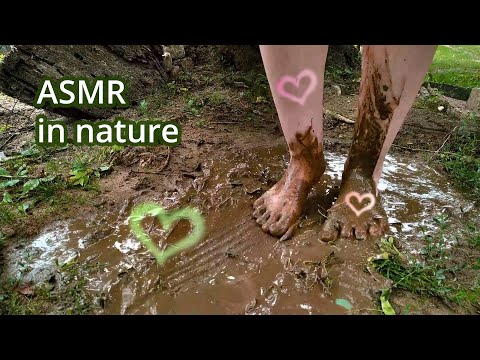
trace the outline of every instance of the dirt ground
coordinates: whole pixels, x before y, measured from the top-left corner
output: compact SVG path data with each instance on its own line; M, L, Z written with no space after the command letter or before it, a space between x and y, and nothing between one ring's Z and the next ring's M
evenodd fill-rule
M27 245L48 235L56 242L33 255L34 262L46 255L50 260L70 254L67 250L75 249L78 259L108 264L88 275L87 289L92 298L101 299L95 313L226 313L230 314L325 313L378 313L379 292L390 284L380 274L372 275L365 270L367 258L380 252L374 240L321 244L316 239L323 218L321 214L333 201L335 184L340 180L332 174L341 171L342 156L347 154L354 126L325 115L324 149L332 161L331 171L312 192L302 223L292 240L282 243L260 231L250 216L252 202L279 179L288 161L286 147L271 98L253 93L242 73L223 75L208 66L198 64L190 74L184 74L176 81L172 96L164 97L154 94L147 99L148 109L130 108L122 115L125 119L158 118L178 121L182 127L182 144L169 150L165 147L130 147L115 151L96 148L69 148L52 154L48 161L57 163L65 177L74 159L82 154L91 158L93 162L112 164L112 172L99 178L97 190L70 188L62 191L79 200L53 207L47 202L36 205L27 216L20 217L1 230L10 237L2 252L3 276L14 273L18 258ZM201 243L160 268L132 236L125 222L133 205L154 201L171 210L186 205L200 208L207 222L207 234ZM426 165L431 176L449 182L432 158L460 119L449 112L423 107L419 101L409 114L390 152L392 166ZM12 126L1 136L0 151L9 156L24 150L34 139L33 119L37 111L0 94L0 124ZM473 313L474 309L414 295L403 291L395 291L390 301L399 314L408 304L411 313L434 314ZM333 86L325 88L325 108L354 120L357 96L353 94L339 94ZM157 222L150 220L146 224L154 238L168 236L168 244L188 234L189 224L181 222L167 236ZM49 279L50 271L33 273L38 269L34 263L30 272L22 275L31 284ZM471 217L477 209L456 190L452 197L464 203ZM449 201L432 201L429 215L443 211ZM350 311L336 304L336 299L347 299L354 306ZM31 164L34 173L42 174L46 164L42 161ZM418 209L403 212L402 222L407 222ZM387 176L388 182L394 182L398 173ZM401 189L408 189L409 180L405 178ZM405 241L415 243L416 239L406 236ZM463 251L459 250L454 255L461 258ZM453 101L460 109L463 104Z

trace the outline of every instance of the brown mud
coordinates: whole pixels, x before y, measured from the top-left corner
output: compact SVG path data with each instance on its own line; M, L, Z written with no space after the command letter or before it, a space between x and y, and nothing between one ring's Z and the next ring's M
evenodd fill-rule
M342 314L348 311L335 303L337 299L347 299L353 307L350 313L375 313L375 305L380 289L388 287L388 282L365 271L367 258L379 252L374 241L340 240L332 244L319 242L319 231L325 211L333 203L336 189L340 182L345 156L327 152L327 170L308 197L305 214L292 240L282 242L263 232L252 218L252 202L276 180L280 178L288 162L286 147L279 140L276 146L255 148L236 153L217 154L216 158L202 163L202 174L186 188L179 189L169 196L159 193L143 197L131 197L113 211L99 211L77 216L69 221L50 224L29 246L7 251L5 273L12 274L19 271L18 264L26 250L30 253L30 271L23 274L24 279L36 282L48 279L52 258L62 263L74 258L105 264L89 276L88 288L92 296L104 298L103 307L97 313L118 314ZM434 229L433 214L453 204L464 209L470 206L435 170L399 156L388 156L383 178L379 184L391 225L390 230L403 247L412 253L421 246L416 235L418 226ZM128 217L132 207L149 199L173 210L187 205L201 208L208 226L202 242L159 267L130 231ZM159 245L173 244L189 233L190 225L181 221L168 235L154 219L143 222L146 230Z
M325 163L323 149L323 143L319 145L317 137L313 134L312 126L309 126L305 133L297 132L294 140L289 143L289 150L291 158L287 169L279 182L266 192L253 204L254 210L253 215L258 224L262 226L262 230L275 236L280 236L280 240L286 240L290 238L296 226L304 208L305 202L312 186L318 182L325 169Z
M43 211L50 206L42 203L9 227L11 235L1 251L1 281L12 276L33 284L52 279L56 269L55 258L60 265L76 258L81 263L96 262L102 264L88 276L88 291L92 298L101 299L95 312L110 314L176 314L345 314L348 310L336 304L337 299L347 299L353 307L350 313L376 313L380 289L389 287L389 282L379 275L366 272L367 258L380 252L372 239L361 241L342 239L330 244L318 241L325 213L336 199L344 164L353 133L353 126L326 117L324 124L324 148L327 170L307 198L304 214L291 240L282 242L263 232L252 217L252 203L278 181L287 167L288 153L271 100L250 102L240 95L245 89L241 82L229 87L205 79L216 75L217 71L196 66L192 98L202 99L201 117L206 125L197 126L198 116L185 111L186 98L178 96L150 115L181 122L183 136L182 145L167 151L166 147L128 148L110 155L113 172L100 179L98 192L87 192L81 189L66 189L73 196L88 194L86 204L73 203L45 217ZM427 161L442 144L445 137L458 123L458 119L441 112L414 108L409 114L388 156L379 186L390 224L389 232L398 242L402 252L416 254L422 247L420 226L427 232L438 229L432 218L446 210L452 215L453 227L464 223L463 213L472 209L472 204L453 188L445 174ZM155 202L170 210L190 206L201 209L207 224L207 231L201 242L160 267L129 230L128 219L132 207L145 202ZM29 116L34 109L24 104L11 111L11 98L8 107L0 112L0 122L10 127L2 136L3 151L6 156L20 152L34 135ZM159 246L176 243L189 232L190 225L182 220L168 235L156 220L145 219L145 228ZM353 120L358 96L332 95L327 87L325 91L325 107ZM447 307L437 301L427 301L411 309L413 313L465 313L462 307ZM88 150L74 148L53 155L50 161L70 165L79 153ZM396 295L401 306L416 303L413 297ZM214 90L225 100L219 105L208 104ZM127 109L122 117L129 119L141 118L136 109ZM41 173L44 163L32 164L33 173Z

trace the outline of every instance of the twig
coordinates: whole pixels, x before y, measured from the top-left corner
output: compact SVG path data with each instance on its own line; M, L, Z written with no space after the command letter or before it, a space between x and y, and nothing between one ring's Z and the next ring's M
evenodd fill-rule
M130 171L134 173L147 174L154 174L158 175L163 173L160 171L142 171L136 170L132 170Z
M211 124L238 124L238 122L208 122Z
M161 171L165 170L169 163L171 151L171 149L169 146L167 149L167 158L165 162L160 171L163 172Z
M169 163L171 153L171 149L172 148L168 147L167 154L167 158L161 169L158 171L147 171L131 170L131 172L135 173L150 174L154 174L158 175L163 173L164 169L165 170Z
M18 133L15 133L11 135L0 147L0 149L1 149L11 141L17 134Z
M392 146L398 148L408 150L417 151L421 151L435 153L435 151L430 150L426 149L412 148L401 146L393 144Z
M18 134L22 132L27 131L33 130L35 129L35 125L29 125L31 126L22 127L24 128L17 129L16 133Z
M231 196L229 197L228 197L217 206L217 210L224 204L229 200L233 199L232 198Z
M335 113L329 110L324 108L323 110L324 114L328 115L337 120L350 124L354 124L356 122L354 121L349 119L337 113Z
M431 158L426 161L429 162L430 162L436 154L440 153L439 152L445 145L448 141L452 135L456 130L458 127L458 125L454 127L454 128L451 132L447 134L442 144L434 153Z
M327 216L322 213L318 208L317 210L320 215L326 219L327 219Z
M11 110L12 114L13 113L15 108L18 101L18 99L15 99L14 105Z

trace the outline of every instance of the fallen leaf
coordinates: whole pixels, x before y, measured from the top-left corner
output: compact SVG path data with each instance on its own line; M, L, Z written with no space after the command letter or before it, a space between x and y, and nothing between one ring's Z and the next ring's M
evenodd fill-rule
M245 309L245 313L249 313L250 312L256 307L257 303L257 299L255 297L252 301L247 304Z
M336 299L336 304L348 310L351 310L352 308L352 306L348 300L344 299Z
M15 290L21 294L27 296L32 296L34 293L32 286L28 285L22 285Z
M3 197L3 203L11 203L12 201L12 199L9 193L8 192L4 192Z
M39 186L40 182L40 180L38 179L34 179L27 181L23 186L23 192L24 194L34 189Z
M385 315L396 315L395 311L389 302L383 294L380 298L382 310Z
M8 187L12 187L16 185L20 180L18 179L15 179L0 183L0 189Z
M4 168L0 168L0 177L11 177L10 173L5 169Z

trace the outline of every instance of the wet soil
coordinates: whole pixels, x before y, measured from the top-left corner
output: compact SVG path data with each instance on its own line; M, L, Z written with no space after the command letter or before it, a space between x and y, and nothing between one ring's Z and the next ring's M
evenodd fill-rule
M98 192L87 205L67 207L62 214L20 220L13 237L2 251L2 278L19 275L27 282L37 283L48 279L54 269L54 260L64 263L73 258L104 264L89 275L87 288L92 297L105 299L95 312L109 314L318 314L375 313L380 290L389 286L387 280L366 270L367 258L379 252L374 240L359 241L341 240L331 243L319 242L319 231L327 210L334 202L353 130L353 126L325 117L325 150L327 170L316 187L310 192L302 221L291 240L283 242L263 232L252 218L252 203L264 192L279 180L288 163L287 148L271 104L256 104L254 109L238 97L238 89L226 89L229 101L221 106L203 108L203 115L208 121L202 128L182 112L184 103L173 101L161 111L163 115L182 124L183 143L169 152L164 148L128 148L111 156L113 172L100 180ZM443 173L426 162L458 122L457 118L425 109L412 109L385 164L384 176L379 185L390 222L390 232L399 241L402 251L414 253L420 250L419 227L433 231L436 226L432 217L447 209L458 223L462 223L464 214L473 211L473 204L454 188ZM155 202L170 210L190 206L201 209L207 225L206 234L196 246L171 259L160 267L130 231L128 218L133 207L144 202ZM144 222L144 227L158 246L170 246L185 237L191 228L187 221L180 221L170 233L166 233L158 221L148 217ZM353 119L358 97L330 94L326 91L325 107ZM426 301L411 311L420 313L464 313L465 309ZM17 151L32 133L21 133L4 148L8 151ZM336 304L336 299L347 299L354 307L349 311ZM67 153L57 155L67 162L72 160L74 154ZM123 117L128 118L139 116L130 108ZM19 267L27 256L29 267ZM398 303L413 303L412 297Z
M366 259L379 252L374 240L357 241L340 240L332 244L319 242L319 229L326 211L333 203L346 156L326 152L328 170L310 194L302 221L292 240L281 242L261 231L252 218L252 202L281 176L287 165L288 157L283 141L276 141L277 145L269 147L257 147L236 153L221 153L201 164L201 174L186 187L180 187L169 194L150 191L140 196L130 196L113 210L98 211L77 216L70 220L51 224L27 247L8 251L5 261L6 273L20 272L19 261L29 251L30 271L23 270L24 280L36 282L48 280L54 258L64 263L72 258L94 259L104 265L88 276L88 289L94 296L106 298L100 313L121 314L342 314L348 311L335 303L337 299L346 299L352 304L354 313L371 313L380 290L388 286L386 280L368 273ZM442 175L430 168L400 155L387 157L383 180L379 184L391 225L390 229L405 251L416 252L422 245L417 237L418 226L433 230L436 226L431 216L456 203L455 216L460 216L460 207L467 210L473 206L451 187ZM170 210L190 205L202 210L207 225L206 234L196 246L171 259L160 267L130 231L128 220L132 206L151 200ZM185 237L190 231L190 224L183 220L168 234L154 218L147 218L142 225L160 248L171 245Z

